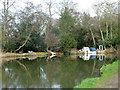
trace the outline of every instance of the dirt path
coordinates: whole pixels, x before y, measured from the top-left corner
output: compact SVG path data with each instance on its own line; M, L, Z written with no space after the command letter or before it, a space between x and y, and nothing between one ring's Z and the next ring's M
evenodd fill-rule
M120 85L117 84L120 84L120 83L118 83L120 79L120 72L118 76L118 74L113 76L110 80L109 79L107 83L105 83L105 88L118 88L119 87L120 89Z

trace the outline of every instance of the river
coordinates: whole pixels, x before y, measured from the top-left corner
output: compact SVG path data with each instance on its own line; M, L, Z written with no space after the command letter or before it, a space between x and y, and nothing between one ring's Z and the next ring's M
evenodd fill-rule
M13 61L9 61L4 63L2 66L2 88L72 88L77 85L81 83L81 81L87 78L100 77L100 68L104 65L114 62L116 59L117 61L116 57L112 58L106 58L103 56L93 56L95 55L87 57L85 56L60 56L62 57L57 56L51 57L53 58L44 57L32 59L28 58L19 58Z

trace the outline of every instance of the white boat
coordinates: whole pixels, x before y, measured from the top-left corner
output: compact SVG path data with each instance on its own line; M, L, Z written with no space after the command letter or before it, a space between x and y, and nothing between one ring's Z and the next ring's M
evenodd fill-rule
M86 54L96 54L96 49L95 48L83 47L81 51L82 52Z

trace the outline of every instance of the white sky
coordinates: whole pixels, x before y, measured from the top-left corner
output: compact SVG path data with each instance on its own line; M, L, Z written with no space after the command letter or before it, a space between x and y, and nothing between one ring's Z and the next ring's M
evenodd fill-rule
M96 3L103 1L104 0L71 0L72 2L77 3L78 3L77 7L76 7L78 11L82 12L86 11L84 12L89 12L91 16L95 16L96 15L93 9L93 5ZM45 13L46 11L46 7L44 3L44 0L17 0L17 2L15 6L17 5L18 7L22 7L18 9L22 9L24 7L25 7L24 1L25 2L26 1L30 1L34 3L35 5L42 4L44 8ZM52 0L56 3L58 3L62 1L64 0ZM59 18L59 16L60 15L56 14L55 13L54 18ZM112 2L118 1L119 0L106 0ZM56 11L58 10L54 8L57 8L54 6L53 10ZM15 12L16 8L11 11ZM2 0L0 0L0 1L4 1ZM1 9L1 4L0 7Z

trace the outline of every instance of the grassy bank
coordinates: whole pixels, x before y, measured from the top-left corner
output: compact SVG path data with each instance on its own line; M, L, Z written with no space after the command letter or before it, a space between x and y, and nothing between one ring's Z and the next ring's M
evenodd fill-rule
M2 64L6 62L15 60L21 58L19 59L24 59L28 58L29 60L33 60L39 57L45 57L49 55L49 53L45 52L37 52L33 54L27 53L21 53L23 54L15 53L1 53L0 56L1 57L0 62L0 66L2 66Z
M118 60L114 62L113 63L106 66L102 66L102 68L100 70L101 74L102 72L101 77L93 78L88 78L84 80L83 80L81 84L77 86L74 87L77 88L104 88L105 87L105 83L109 80L115 75L118 74L118 63L120 63L120 60Z
M48 52L36 52L36 54L24 53L21 54L17 53L1 53L1 58L14 57L19 57L32 56L37 55L38 57L43 56L45 56L49 54Z

